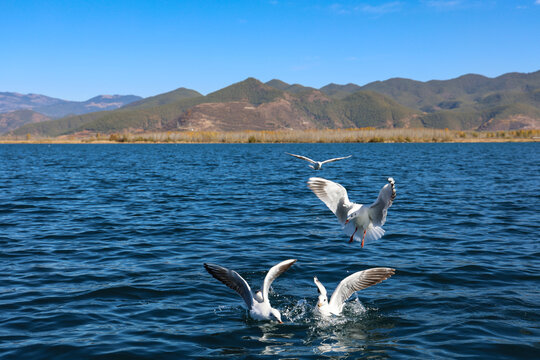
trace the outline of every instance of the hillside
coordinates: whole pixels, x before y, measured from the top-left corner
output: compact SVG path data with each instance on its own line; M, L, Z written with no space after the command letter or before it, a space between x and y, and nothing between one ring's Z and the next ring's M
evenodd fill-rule
M540 88L540 71L528 74L514 73L505 74L495 78L489 78L479 75L472 74L464 75L454 79L446 80L434 80L422 82L406 79L396 78L383 81L377 81L361 87L361 89L375 91L390 97L403 105L427 112L434 112L440 110L448 110L474 108L478 100L497 92L502 93L516 92L520 93L533 91Z
M538 114L540 110L540 70L529 74L519 73L510 73L494 78L471 74L448 80L434 80L422 82L409 79L397 78L370 83L361 87L354 84L341 85L331 84L321 88L321 91L334 98L341 98L361 90L370 90L389 97L404 106L424 112L418 119L424 127L459 129L506 130L540 128L540 118Z
M277 79L273 79L265 83L267 85L276 89L289 92L291 93L298 94L304 92L308 92L317 89L315 89L311 87L306 87L299 84L293 84L291 85Z
M31 110L19 110L0 114L0 134L6 133L13 130L26 124L33 123L37 123L46 121L50 120L50 118L42 114L35 112Z
M127 108L141 108L158 106L176 102L188 98L192 98L202 96L199 92L189 89L181 87L175 90L165 93L150 97L145 98L131 103L125 106Z
M341 99L349 95L358 91L362 90L360 86L350 83L345 85L341 85L332 83L320 88L320 92L321 91L329 96Z

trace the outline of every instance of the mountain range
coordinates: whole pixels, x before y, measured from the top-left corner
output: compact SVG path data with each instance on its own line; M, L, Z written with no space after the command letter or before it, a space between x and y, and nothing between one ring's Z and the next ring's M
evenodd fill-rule
M132 95L100 95L85 101L69 101L37 94L21 94L13 92L0 92L0 133L9 131L28 123L35 123L64 117L71 115L84 114L97 111L109 110L113 110L143 98Z
M435 80L424 82L399 78L373 82L362 86L351 84L342 85L330 84L318 89L297 84L289 84L277 79L264 83L252 77L206 95L190 89L182 88L163 94L131 102L115 110L93 112L64 117L59 119L32 123L11 131L12 135L33 134L47 136L94 132L107 133L127 130L131 132L189 130L221 131L297 129L354 128L366 127L389 128L446 128L460 130L499 130L540 128L540 71L530 73L509 73L493 78L470 74L449 80Z

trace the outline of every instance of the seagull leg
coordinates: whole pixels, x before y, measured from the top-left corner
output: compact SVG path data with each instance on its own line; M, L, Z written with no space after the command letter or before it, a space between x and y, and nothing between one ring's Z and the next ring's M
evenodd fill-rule
M356 227L354 232L353 233L350 238L349 243L352 243L354 238L354 236L357 230L357 227Z
M361 243L361 244L362 249L364 245L364 241L366 233L367 230L364 230L363 237Z

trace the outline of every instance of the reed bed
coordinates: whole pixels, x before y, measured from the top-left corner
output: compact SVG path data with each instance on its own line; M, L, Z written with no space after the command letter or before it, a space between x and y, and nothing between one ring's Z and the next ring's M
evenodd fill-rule
M477 141L524 139L532 139L540 134L540 130L525 130L488 132L466 131L452 131L444 129L386 129L364 128L362 129L342 129L306 130L253 131L222 132L206 131L168 132L157 132L141 134L122 133L109 135L108 140L118 142L203 143L337 143L358 142L362 143L387 142L396 142L400 143L411 142L436 142ZM100 140L98 135L95 140Z
M395 129L355 128L353 129L297 130L257 131L237 131L229 132L207 131L178 131L135 133L127 132L107 134L90 134L65 136L54 138L39 138L28 135L21 139L11 138L0 138L0 142L55 143L59 142L74 143L353 143L403 143L412 142L416 143L433 142L491 142L514 141L540 141L540 130L491 131L487 132L479 131L457 131L445 129Z

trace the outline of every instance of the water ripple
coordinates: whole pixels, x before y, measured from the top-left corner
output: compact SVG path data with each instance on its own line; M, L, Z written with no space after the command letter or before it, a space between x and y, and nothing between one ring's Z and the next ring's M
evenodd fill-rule
M148 359L268 357L312 359L360 357L373 358L540 358L540 248L538 244L540 185L539 144L349 144L147 145L0 145L0 357L8 359ZM351 200L370 204L389 175L396 179L398 197L389 211L385 237L361 249L358 243L350 244L331 213L306 187L307 178L318 175L346 185ZM273 305L282 310L284 325L250 320L237 295L208 275L201 263L212 262L232 268L244 276L254 289L259 288L269 266L289 257L300 260L273 284L270 296ZM355 294L346 305L343 316L324 320L315 311L318 292L312 280L317 275L331 293L343 277L375 265L395 267L397 273L385 282ZM332 164L316 174L303 163L286 155L285 151L323 158L352 153L352 158Z

